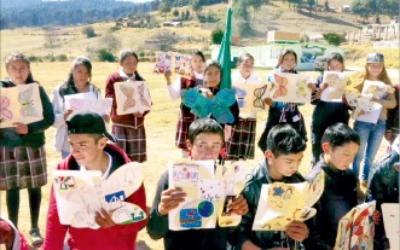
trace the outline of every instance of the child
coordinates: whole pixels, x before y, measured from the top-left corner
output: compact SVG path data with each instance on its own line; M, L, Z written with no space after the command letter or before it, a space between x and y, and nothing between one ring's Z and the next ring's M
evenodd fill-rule
M114 140L113 136L107 133L105 124L101 116L95 113L76 113L67 121L68 137L71 149L71 154L60 162L57 167L58 170L74 170L83 171L100 170L102 173L102 179L106 179L117 169L124 164L130 162L128 156L118 147L107 143L107 139ZM101 227L97 229L87 228L76 228L71 226L61 225L57 210L57 204L53 188L50 193L49 206L47 216L46 235L42 249L62 249L65 236L68 245L70 249L107 249L130 250L135 249L135 243L138 231L145 225L145 221L138 222L125 225L116 225L112 219L108 211L102 209L96 213L95 221ZM146 201L144 185L142 184L139 189L124 200L138 205L146 212Z
M322 145L323 153L320 160L309 174L307 174L306 179L312 180L319 172L324 171L325 177L325 184L323 194L315 206L317 210L315 221L316 226L313 238L315 245L312 249L333 249L336 239L339 220L346 214L357 204L357 196L356 189L357 181L355 175L349 168L359 148L360 142L359 136L347 125L343 123L338 123L328 127L325 131L322 137Z
M357 120L354 123L354 129L360 137L360 148L353 162L352 169L356 177L360 179L360 184L365 187L367 183L370 167L373 162L380 145L386 129L387 110L396 107L396 100L393 93L389 93L382 99L372 98L372 101L376 102L382 105L382 109L378 120L376 124ZM367 62L365 66L365 71L363 83L357 86L358 90L361 92L365 80L381 81L388 85L392 85L385 68L384 63L384 56L380 53L370 53L367 58ZM359 174L360 164L363 160L363 171L360 177Z
M148 111L143 114L138 113L123 115L117 115L116 99L114 85L115 83L129 80L136 81L145 81L137 72L138 60L138 56L133 50L121 50L119 57L119 62L121 69L117 72L110 74L106 82L105 97L113 98L113 102L110 116L112 121L112 133L117 139L118 146L124 150L132 161L143 162L147 160L146 147L146 136L144 124L144 116L148 114Z
M258 145L263 152L267 151L266 150L266 139L268 135L270 129L274 126L280 123L287 123L291 125L299 132L303 139L307 141L306 129L303 117L301 113L298 108L297 104L293 103L273 102L270 106L266 126L259 140ZM275 71L268 75L266 81L271 82L272 75L274 72L291 73L295 74L299 73L295 69L297 62L297 55L295 51L290 49L286 49L280 56L278 60L278 64ZM309 88L313 88L312 84L309 84Z
M254 147L256 127L256 113L253 113L251 117L244 118L240 117L240 112L239 115L239 120L237 124L233 126L230 138L227 138L227 142L226 149L227 147L226 158L227 160L250 159L254 159ZM239 58L238 70L232 74L232 83L244 83L248 84L255 83L260 83L261 79L253 72L254 64L254 58L251 54L247 53Z
M371 170L370 178L368 184L366 199L368 201L376 200L376 208L382 215L382 211L381 207L382 203L399 203L399 177L400 167L399 163L400 157L400 137L398 134L393 143L391 151L383 156L376 162ZM383 221L375 227L374 246L374 250L379 250L390 249L390 245L385 233Z
M178 77L172 84L171 79L171 71L169 70L164 73L165 78L167 82L167 86L170 97L175 100L181 97L181 91L186 89L193 88L199 86L203 86L205 57L201 51L194 51L191 55L191 65L192 71L190 74L190 78ZM188 149L186 148L187 132L190 125L195 119L195 116L191 113L189 108L181 104L180 106L180 110L178 119L175 143L178 148L182 149L182 154L183 158L188 158Z
M20 122L14 124L14 127L8 128L0 128L0 190L6 190L6 199L9 219L18 227L18 216L20 200L20 189L28 189L29 204L31 220L30 238L33 245L41 244L43 240L40 234L38 226L39 215L41 199L41 186L46 185L47 181L47 170L45 145L45 136L44 131L51 126L54 121L54 115L51 103L43 87L39 85L40 97L43 109L43 119L39 121L28 124ZM10 79L5 81L1 81L1 87L6 88L24 84L30 84L34 82L32 74L30 70L30 62L22 53L14 52L9 55L5 61L6 69Z
M399 128L400 124L399 117L399 95L400 85L398 84L394 86L395 88L395 93L394 93L396 101L396 107L392 109L388 109L388 117L386 121L386 129L384 137L388 142L388 148L387 152L391 151L391 147L395 138L396 138L399 133L400 129Z
M63 159L67 157L70 152L67 133L67 129L65 121L69 116L73 110L65 108L65 95L89 92L93 93L95 98L100 99L101 95L100 90L91 83L90 82L92 74L92 65L89 59L80 55L74 59L71 65L71 69L67 80L56 87L53 92L52 101L55 117L55 121L53 125L56 129L54 137L54 143L56 150L60 152ZM108 121L109 116L105 114L104 118Z
M253 231L252 227L259 201L261 188L263 184L270 184L276 181L288 183L294 183L306 181L297 171L303 157L303 153L306 148L306 143L302 136L291 126L287 124L280 124L273 127L270 131L267 138L265 156L265 160L252 170L247 179L245 187L242 193L244 198L248 201L249 211L244 215L240 224L236 230L231 236L233 240L232 244L237 249L284 249L289 249L300 249L297 242L301 242L307 238L309 230L305 223L297 221L292 221L286 228L285 232L275 231Z
M165 171L158 182L157 189L147 224L147 229L151 238L156 239L164 238L164 247L168 250L181 250L186 249L201 250L205 249L220 250L225 250L227 245L227 233L229 228L221 228L217 226L215 229L187 230L181 231L172 231L168 229L168 214L172 209L177 207L183 201L186 194L182 193L177 193L181 189L168 187L168 171ZM201 160L217 160L224 143L224 132L222 126L212 119L207 118L205 119L197 119L190 125L187 144L192 160L198 161ZM247 212L247 203L242 196L238 196L228 207L234 213L241 215Z
M324 132L326 128L338 122L341 122L348 125L349 120L350 116L348 110L349 112L350 107L343 103L333 102L327 102L320 100L321 93L328 87L327 83L323 82L323 74L318 77L316 84L315 85L316 89L315 98L312 102L315 106L312 116L312 122L311 126L312 134L311 139L313 156L312 163L313 167L317 163L322 152L321 145L321 139ZM344 60L341 54L333 52L327 59L327 71L343 72L345 68L344 64Z
M0 245L4 244L7 250L24 250L33 249L32 247L28 245L24 237L13 224L12 222L0 216Z

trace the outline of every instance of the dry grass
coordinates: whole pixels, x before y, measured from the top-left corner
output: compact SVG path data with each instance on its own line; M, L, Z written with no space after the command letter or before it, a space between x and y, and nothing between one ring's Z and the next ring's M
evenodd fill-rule
M148 161L143 164L145 184L147 196L147 206L151 206L154 195L157 182L160 175L166 168L168 161L180 157L180 152L174 145L174 136L179 104L179 101L171 101L166 90L165 83L162 75L154 75L152 72L153 65L149 63L141 63L139 66L139 71L146 79L149 85L151 92L153 104L152 112L146 118L146 126L148 141ZM33 63L32 70L34 76L45 88L48 94L50 95L54 87L60 82L65 79L69 69L69 63ZM106 77L112 72L117 70L117 64L113 63L94 63L93 68L93 82L103 90ZM55 128L51 128L46 131L46 146L49 175L55 169L60 159L59 153L54 150L52 146L52 140ZM28 235L29 226L29 213L26 194L26 190L22 190L22 194L20 214L20 222L19 227L25 235ZM145 230L141 230L138 240L143 249L162 249L162 241L154 241L150 239ZM45 222L50 184L43 187L43 197L40 215L40 227L43 233L45 233ZM311 155L311 146L309 142L300 169L301 173L305 173L309 170ZM309 103L301 107L301 110L306 119L307 128L309 133L310 120L313 108ZM261 134L267 114L265 111L258 114L257 133L257 139ZM261 151L256 150L256 160L248 161L247 166L248 169L252 168L256 163L263 159ZM5 195L4 192L0 192L0 213L6 215ZM257 74L264 77L268 72L265 70L256 70ZM1 74L5 75L4 65L1 65ZM383 153L383 146L379 153Z

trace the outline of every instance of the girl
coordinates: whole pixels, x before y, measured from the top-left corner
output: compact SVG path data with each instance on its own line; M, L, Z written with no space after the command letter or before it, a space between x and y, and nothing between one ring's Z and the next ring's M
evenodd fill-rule
M167 82L167 86L170 97L175 100L181 97L181 91L186 89L195 87L203 85L205 57L201 51L194 51L191 55L191 65L192 71L189 78L179 77L176 79L174 83L171 83L171 71L166 71L164 75ZM180 109L177 126L176 137L175 142L176 146L182 150L182 156L186 159L188 156L188 150L186 144L187 136L187 132L190 125L195 119L195 117L188 108L181 104Z
M393 109L396 105L396 100L393 93L390 93L381 99L372 98L372 101L376 102L382 105L382 109L376 124L357 120L354 123L354 129L359 135L361 140L360 143L360 148L353 162L352 169L359 180L361 185L366 186L370 169L382 140L386 129L387 109ZM380 53L370 53L367 58L367 62L365 66L365 72L363 76L363 82L359 85L355 87L361 92L365 80L380 81L388 85L392 85L385 68L384 63L384 56ZM360 177L359 175L359 168L362 160L363 160L363 171Z
M307 141L306 129L303 117L298 108L297 104L293 103L273 102L270 106L266 126L259 140L258 145L264 153L266 150L266 141L269 130L274 126L280 123L288 123L294 127L300 134L303 138L303 139ZM278 60L278 64L274 72L290 73L297 74L298 72L294 69L297 64L297 55L295 51L290 49L286 49L280 56ZM271 82L273 72L267 76L267 82ZM308 86L312 88L312 84Z
M124 150L132 161L143 162L147 160L146 147L146 137L144 123L144 116L150 112L148 111L142 114L138 113L123 115L117 115L116 99L114 85L115 83L129 80L136 81L145 81L137 72L138 60L137 54L132 50L125 49L120 52L119 59L119 63L121 67L119 71L111 74L108 78L106 82L105 96L108 97L113 98L113 102L110 115L113 123L112 128L112 132L118 141L118 146Z
M65 120L69 117L73 110L69 109L65 109L65 96L73 94L89 92L93 93L94 97L98 99L101 98L100 90L91 83L90 82L92 74L92 65L89 59L80 55L72 61L70 73L67 80L56 87L53 92L52 99L53 108L55 116L55 121L53 125L56 129L54 139L54 143L56 150L60 152L63 159L69 155L70 151L70 146L68 142L67 131ZM109 115L104 115L103 117L107 122L109 119Z
M250 159L254 159L254 147L256 127L256 113L252 113L251 117L243 118L239 116L239 120L237 124L233 126L230 138L227 138L226 151L226 160ZM256 83L260 83L261 79L253 72L254 64L254 58L250 53L246 53L239 58L238 70L233 73L231 77L233 84L238 83L243 83L247 84Z
M6 190L6 200L9 218L17 228L18 224L18 216L20 200L20 195L19 190L27 188L28 192L31 221L30 237L33 245L41 244L43 239L39 231L38 225L41 197L41 187L47 183L47 173L44 131L51 126L54 121L54 115L51 103L43 87L39 86L40 95L43 111L43 119L39 121L28 124L20 122L14 124L14 127L8 128L0 128L0 190ZM30 84L34 82L30 68L30 63L23 53L16 52L10 54L5 61L6 69L10 79L1 82L1 87L6 88L24 84Z
M343 103L333 102L329 102L321 101L320 98L322 91L328 87L327 83L323 82L323 74L317 78L315 85L316 90L314 96L315 99L312 102L315 106L312 116L312 122L311 126L312 134L311 138L313 158L312 163L313 167L317 163L322 152L321 143L321 139L324 132L326 128L338 122L348 125L349 120L350 116L348 110L349 112L350 107ZM327 59L327 71L343 72L345 68L344 64L344 60L341 54L337 53L332 53Z

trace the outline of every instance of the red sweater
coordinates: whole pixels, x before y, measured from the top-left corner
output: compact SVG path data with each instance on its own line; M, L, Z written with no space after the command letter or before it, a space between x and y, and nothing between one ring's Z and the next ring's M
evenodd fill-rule
M122 115L117 115L117 111L116 113L117 108L115 92L114 85L117 82L121 82L125 80L121 78L121 77L118 72L117 72L110 74L106 82L105 93L105 97L108 98L113 98L113 102L110 114L111 119L113 123L113 124L120 125L126 125L135 127L142 126L144 122L144 117L137 117L132 114ZM135 80L140 81L144 81L144 79L139 76L138 78L137 73L135 79ZM145 115L149 112L145 112L144 115Z
M57 205L53 188L51 188L48 211L47 216L46 235L44 242L41 249L44 250L62 250L64 239L68 231L67 242L71 250L89 250L93 249L112 250L116 249L121 250L134 250L138 231L146 225L146 220L126 225L117 225L106 229L76 228L60 224L60 222L57 210ZM126 154L119 148L109 143L104 150L112 156L112 164L111 171L130 161ZM140 188L125 200L128 202L137 204L146 212L146 197L143 183ZM59 164L57 170L78 170L79 168L74 158L70 155Z

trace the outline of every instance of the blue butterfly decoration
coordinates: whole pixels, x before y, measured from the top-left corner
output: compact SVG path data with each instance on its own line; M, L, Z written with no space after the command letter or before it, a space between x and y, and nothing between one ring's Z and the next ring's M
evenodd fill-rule
M236 99L235 95L235 91L231 89L223 89L218 92L212 99L207 98L201 94L198 90L194 89L189 89L183 93L182 98L182 103L190 108L192 113L196 116L201 118L205 118L211 114L217 122L223 124L230 123L234 122L234 117L232 113L229 108L231 105L235 103Z
M232 87L234 88L236 92L237 100L239 108L241 108L245 106L245 101L244 99L247 94L247 91L244 89L234 86Z

